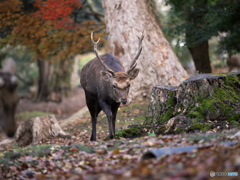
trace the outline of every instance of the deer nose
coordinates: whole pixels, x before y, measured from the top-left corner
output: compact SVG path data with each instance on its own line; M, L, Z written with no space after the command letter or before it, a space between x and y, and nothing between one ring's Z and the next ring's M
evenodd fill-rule
M121 103L124 104L128 103L127 102L127 99L121 99Z

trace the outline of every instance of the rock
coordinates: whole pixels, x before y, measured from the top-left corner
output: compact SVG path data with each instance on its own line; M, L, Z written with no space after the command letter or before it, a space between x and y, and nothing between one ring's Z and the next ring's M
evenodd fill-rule
M146 123L159 127L158 133L189 132L197 130L206 131L215 128L226 128L239 125L240 121L240 73L216 74L197 74L184 81L178 86L170 86L158 85L153 87L149 106L148 115Z

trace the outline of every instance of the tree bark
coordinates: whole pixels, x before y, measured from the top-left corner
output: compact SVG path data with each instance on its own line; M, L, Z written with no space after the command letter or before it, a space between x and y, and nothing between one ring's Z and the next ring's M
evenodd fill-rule
M215 128L225 128L239 126L240 120L240 91L239 87L240 83L240 73L230 73L228 74L197 74L186 80L178 86L154 86L152 90L151 101L149 105L148 116L146 123L157 127L162 126L160 133L169 133L190 132L196 130L206 131Z
M76 73L77 75L77 69L73 67L78 65L73 58L68 58L68 59L51 63L45 60L38 60L39 76L38 91L37 102L40 101L53 101L60 102L62 98L62 96L67 96L74 85L71 80L73 75L72 73Z
M43 59L44 60L37 60L37 63L39 71L38 89L37 102L39 101L43 101L46 100L47 97L49 93L48 88L48 83L49 67L49 62Z
M137 36L140 36L144 30L143 50L138 60L137 68L140 68L140 73L133 83L129 93L129 101L136 100L141 101L147 98L151 91L151 87L156 84L177 85L187 78L188 76L175 55L168 41L167 41L152 12L150 1L144 0L103 0L103 5L105 12L105 17L108 39L112 53L121 60L125 69L127 69L137 52L138 46L138 41Z
M208 41L207 41L202 42L202 43L191 46L187 45L190 52L192 56L193 60L195 64L196 70L200 72L201 73L211 73L211 65L209 54L209 48Z
M19 147L20 146L26 146L32 144L34 145L45 139L57 137L67 138L71 138L71 136L66 134L62 129L54 115L51 115L47 116L35 117L27 120L21 123L18 127L15 135L14 138L9 139L5 139L1 141L0 142L0 151L7 150L5 149L9 149L13 146L16 146L17 143Z
M209 54L209 50L208 39L203 41L202 34L199 38L199 31L203 31L202 27L202 23L204 20L205 15L207 12L207 0L203 0L201 1L197 1L195 5L187 10L185 10L187 15L187 19L185 20L191 25L195 27L186 29L186 38L187 46L192 56L193 60L195 64L196 70L200 72L201 73L211 73L211 64ZM198 42L199 40L200 38L200 42Z

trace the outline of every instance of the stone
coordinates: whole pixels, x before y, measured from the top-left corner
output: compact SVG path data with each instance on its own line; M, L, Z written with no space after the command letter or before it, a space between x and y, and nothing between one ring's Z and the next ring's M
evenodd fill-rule
M196 130L205 131L218 127L223 128L227 128L233 126L238 126L240 122L240 72L236 73L214 74L197 74L184 81L178 86L172 86L158 85L152 88L151 99L148 110L146 124L150 124L156 127L161 127L159 133L188 132Z

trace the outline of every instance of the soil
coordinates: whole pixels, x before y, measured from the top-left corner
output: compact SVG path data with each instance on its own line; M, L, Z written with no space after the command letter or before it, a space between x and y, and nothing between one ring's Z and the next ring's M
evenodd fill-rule
M85 106L86 106L85 100L85 96L84 91L82 88L77 88L72 91L70 96L62 99L61 103L51 102L42 102L36 103L32 101L34 100L28 99L21 99L18 105L17 109L17 113L29 111L30 112L34 111L47 112L55 114L56 117L60 120L70 117L73 114L77 112Z
M59 123L62 128L67 134L71 135L75 142L76 143L85 142L89 142L91 134L91 129L90 114L86 106L84 90L81 88L73 90L72 95L68 97L63 99L61 103L49 102L42 102L36 103L31 100L21 99L17 109L17 115L22 112L45 112L54 114ZM119 107L116 122L116 131L127 128L130 125L137 124L141 124L145 120L148 103L139 104L122 105ZM97 123L97 140L105 140L108 136L108 125L107 121L106 116L103 112L100 112ZM52 138L54 139L46 139L47 142L43 141L42 143L49 143L66 144L72 140ZM27 119L21 119L17 118L17 122L19 123ZM32 114L38 114L34 113Z

